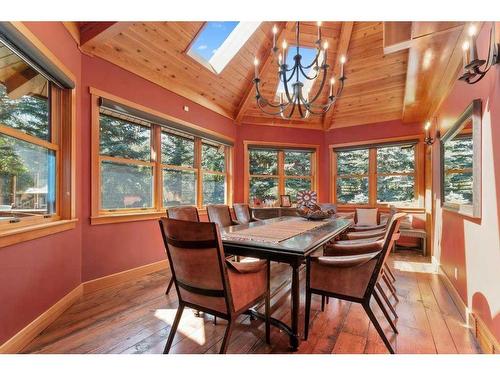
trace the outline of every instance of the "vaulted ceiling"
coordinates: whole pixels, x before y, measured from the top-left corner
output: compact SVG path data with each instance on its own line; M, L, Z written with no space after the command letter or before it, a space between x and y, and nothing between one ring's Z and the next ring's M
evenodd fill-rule
M263 114L255 104L255 90L252 82L254 75L253 59L256 55L261 62L259 67L263 93L268 99L275 96L278 83L277 69L271 49L272 43L272 25L278 25L278 44L285 38L291 45L295 37L295 22L262 22L257 29L221 73L217 75L189 56L187 51L202 28L204 22L82 22L67 25L85 53L100 57L242 124L258 124L327 129L400 119L404 122L424 121L429 116L456 78L461 61L460 46L464 36L464 22L323 22L322 35L329 43L328 63L338 77L339 69L339 57L344 53L347 57L345 90L327 115L287 120ZM313 47L317 36L316 22L301 22L300 45ZM329 88L325 86L320 101L326 102ZM319 84L314 83L313 93Z

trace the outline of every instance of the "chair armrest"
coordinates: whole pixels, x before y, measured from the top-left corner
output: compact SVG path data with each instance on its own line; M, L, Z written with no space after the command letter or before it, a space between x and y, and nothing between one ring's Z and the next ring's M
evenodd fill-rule
M383 230L387 227L386 226L385 224L378 224L380 225L366 226L354 226L350 228L350 231L355 232L362 232L367 231L381 229L379 230Z
M376 257L380 254L380 251L376 251L363 254L354 255L336 256L324 256L312 259L314 261L324 266L342 268L346 268L359 266L364 264Z
M231 271L242 274L249 273L256 273L262 270L267 267L267 260L256 260L240 262L234 262L226 259L226 264L229 271ZM250 258L245 258L248 259Z
M366 254L381 251L383 247L383 240L375 240L377 241L358 243L353 244L349 243L335 243L325 246L324 253L325 256L338 256L355 255ZM344 242L343 240L339 242Z
M345 237L350 240L376 238L384 237L385 235L385 231L383 230L378 230L380 231L375 231L355 232L350 232L346 233Z

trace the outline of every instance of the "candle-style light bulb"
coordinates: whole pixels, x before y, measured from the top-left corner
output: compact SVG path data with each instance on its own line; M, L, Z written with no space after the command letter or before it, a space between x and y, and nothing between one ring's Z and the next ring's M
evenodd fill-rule
M469 55L468 52L470 45L468 41L466 41L462 44L463 56L463 65L464 69L470 63L469 59Z
M284 54L287 48L287 44L286 40L283 40L282 44L283 52Z
M328 49L329 45L328 41L325 41L323 45L323 49L325 50Z
M323 22L319 21L317 23L317 37L318 41L321 41L321 27L322 23Z
M478 59L475 41L475 37L477 30L476 26L472 23L469 27L468 31L469 37L469 62L472 62Z
M282 64L282 54L280 53L278 57L278 62L281 67Z
M277 47L276 46L276 42L277 32L278 30L276 25L274 25L272 29L273 35L273 48Z
M346 61L346 59L345 55L342 55L340 58L340 65L341 63L340 70L340 77L344 77L344 65Z
M330 89L329 96L332 96L333 94L333 87L335 83L335 79L333 76L330 80Z
M255 74L255 78L258 78L258 69L259 61L256 56L254 59Z
M424 128L425 132L425 138L428 139L430 138L430 132L431 122L429 121L428 120L425 124Z

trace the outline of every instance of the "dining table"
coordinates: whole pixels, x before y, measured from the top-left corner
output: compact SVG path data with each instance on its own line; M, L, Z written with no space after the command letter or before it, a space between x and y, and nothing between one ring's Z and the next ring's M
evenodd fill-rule
M265 220L258 220L253 222L221 228L221 237L226 254L245 257L250 257L288 264L291 268L291 326L277 319L271 317L271 324L288 333L291 350L296 351L300 345L299 322L300 294L300 284L299 277L301 265L305 263L308 256L344 232L352 225L351 221L338 218L331 218L315 221L308 220L301 217L288 217L284 216ZM262 319L263 315L254 309L249 311L250 315Z

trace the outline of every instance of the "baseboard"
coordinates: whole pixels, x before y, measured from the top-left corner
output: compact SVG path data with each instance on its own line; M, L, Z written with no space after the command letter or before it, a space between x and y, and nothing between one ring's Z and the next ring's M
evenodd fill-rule
M62 298L47 310L35 319L20 331L3 344L0 347L0 353L5 354L11 354L18 353L25 347L53 322L65 311L82 296L83 292L82 283Z
M469 327L477 341L483 353L488 354L496 354L500 353L500 345L496 337L491 332L482 319L476 314L470 311L470 309L465 305L457 291L441 267L440 269L439 275L460 313Z
M143 276L148 274L162 270L168 268L168 264L166 260L160 261L120 272L92 280L84 282L83 284L83 290L84 294L86 294L102 289L129 281Z
M167 268L168 264L166 260L153 263L88 281L81 284L71 291L11 338L0 346L0 354L7 353L13 354L18 353L25 347L72 305L83 295L89 293L111 286L135 279L154 272Z

